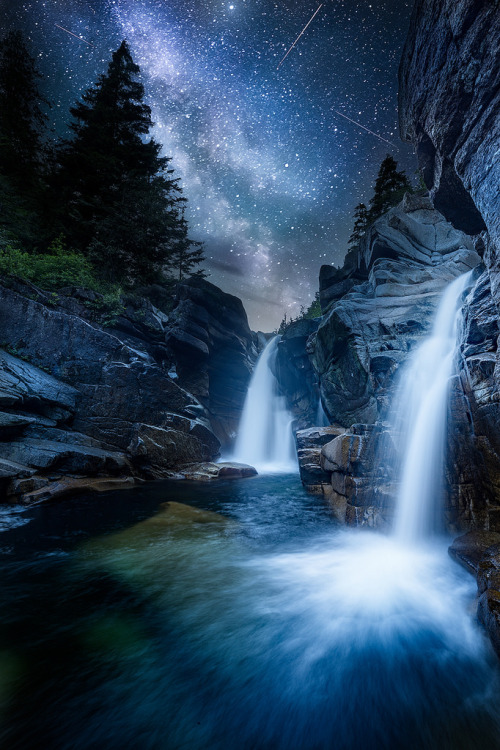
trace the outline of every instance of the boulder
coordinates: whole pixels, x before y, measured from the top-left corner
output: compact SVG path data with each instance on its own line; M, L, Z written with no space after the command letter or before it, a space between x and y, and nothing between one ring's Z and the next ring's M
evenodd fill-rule
M316 427L303 430L297 431L296 436L297 454L301 481L308 491L314 494L328 494L330 491L330 476L329 472L324 470L321 463L321 454L322 446L331 441L333 437L343 433L344 429L337 426L331 426L320 428Z
M201 463L193 464L183 468L182 472L185 478L194 481L209 481L221 478L228 479L245 478L257 475L257 470L253 467L248 465L235 462L228 462L210 463Z

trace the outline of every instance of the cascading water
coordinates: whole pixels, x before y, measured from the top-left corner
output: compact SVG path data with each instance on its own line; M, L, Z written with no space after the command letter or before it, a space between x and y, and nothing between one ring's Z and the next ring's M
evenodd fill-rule
M292 428L293 419L286 407L285 399L279 392L278 382L272 371L271 366L276 355L280 336L271 339L261 354L254 370L245 402L233 456L233 460L251 464L260 472L296 472L298 468Z
M414 352L402 374L394 406L392 423L399 443L402 447L401 454L402 461L400 473L401 481L396 508L394 528L396 537L408 541L425 537L434 530L443 483L444 453L447 399L450 378L453 370L461 296L469 283L471 271L456 279L447 287L438 309L431 334Z
M318 404L317 408L315 426L322 427L329 426L330 423L322 404L321 397L318 397Z

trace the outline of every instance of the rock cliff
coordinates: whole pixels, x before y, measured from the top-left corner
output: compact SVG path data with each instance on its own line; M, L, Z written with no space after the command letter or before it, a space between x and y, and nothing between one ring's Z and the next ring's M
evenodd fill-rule
M122 308L110 318L102 318L99 295L77 289L68 289L55 296L16 281L0 287L0 470L3 492L16 497L40 490L50 480L68 474L79 476L135 476L149 478L164 476L189 463L210 461L218 455L221 442L218 436L227 437L238 418L256 351L241 302L206 281L196 278L179 285L173 312L166 316L143 298L125 298Z
M331 423L337 426L338 434L329 442L321 438L314 451L306 432L298 434L298 443L308 442L307 453L300 454L304 483L314 492L324 492L335 509L337 516L349 523L382 526L390 521L396 491L393 460L395 450L394 438L384 426L400 369L413 349L429 330L444 289L457 276L473 269L479 275L482 262L471 237L453 227L434 207L428 195L407 195L401 203L371 225L356 251L349 254L342 269L321 269L321 294L325 312L314 337L308 341L312 364L320 384L322 401ZM454 523L460 514L457 488L448 498L449 523ZM311 468L314 464L318 466L315 475Z

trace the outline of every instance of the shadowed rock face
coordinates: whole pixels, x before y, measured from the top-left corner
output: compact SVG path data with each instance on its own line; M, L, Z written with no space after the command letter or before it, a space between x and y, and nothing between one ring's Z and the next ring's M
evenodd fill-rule
M254 337L248 326L247 317L241 300L222 291L205 280L194 278L179 284L176 304L167 331L166 340L174 358L179 379L183 386L198 399L208 411L212 427L223 445L228 446L235 436L247 391L252 369L258 354Z
M20 496L34 490L33 480L27 481L36 472L55 475L68 473L86 476L132 474L150 478L164 476L186 464L215 459L221 446L215 431L225 437L238 421L256 349L241 302L201 279L180 285L176 310L167 317L145 300L132 300L106 329L101 325L83 290L69 290L54 301L42 292L14 281L12 287L0 287L0 320L3 347L11 351L0 351L0 490Z
M497 518L500 501L500 363L498 350L500 287L500 9L498 0L416 0L400 68L400 122L402 137L415 145L423 175L436 205L454 225L472 234L482 233L478 242L485 267L464 307L464 327L461 345L461 373L453 384L450 408L450 459L447 469L450 491L456 495L462 517L475 527L500 528Z
M365 269L367 280L356 284L338 300L331 301L318 329L312 362L319 376L323 403L331 421L347 427L354 423L372 423L384 416L393 391L394 379L400 365L406 361L409 353L429 330L444 288L457 276L470 270L481 263L470 238L450 225L426 197L407 195L401 204L376 221L363 239L357 254L357 269Z
M499 207L500 161L497 156L500 136L500 79L498 74L500 55L500 12L497 0L416 0L399 72L399 109L402 138L415 145L426 184L431 190L435 205L455 226L471 234L476 234L486 227L498 251L500 247L500 214Z

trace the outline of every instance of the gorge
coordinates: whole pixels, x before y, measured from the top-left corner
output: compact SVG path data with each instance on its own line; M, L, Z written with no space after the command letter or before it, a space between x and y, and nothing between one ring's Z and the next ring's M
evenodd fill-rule
M159 289L121 296L118 309L106 310L104 294L77 286L62 287L55 295L14 274L0 279L0 556L2 563L0 642L0 736L9 749L150 748L154 750L261 750L500 749L500 308L500 77L500 8L498 0L416 0L399 70L399 111L401 136L416 149L422 182L370 223L339 266L322 265L319 274L320 315L290 321L278 335L251 331L242 301L199 276L179 280L168 312Z

